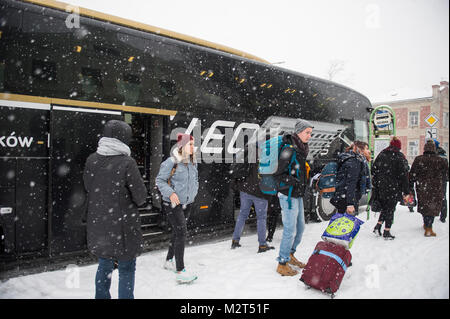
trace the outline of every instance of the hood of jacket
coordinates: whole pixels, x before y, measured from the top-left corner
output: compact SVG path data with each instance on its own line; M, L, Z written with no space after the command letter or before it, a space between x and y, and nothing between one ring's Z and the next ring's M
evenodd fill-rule
M348 151L350 152L345 152L340 154L337 156L338 160L338 163L341 164L347 160L353 157L357 159L358 161L362 162L366 161L365 160L363 156L352 151Z
M112 138L114 138L118 140L127 145L129 145L131 141L132 137L132 130L130 126L126 122L118 120L109 120L105 125L103 132L103 137Z

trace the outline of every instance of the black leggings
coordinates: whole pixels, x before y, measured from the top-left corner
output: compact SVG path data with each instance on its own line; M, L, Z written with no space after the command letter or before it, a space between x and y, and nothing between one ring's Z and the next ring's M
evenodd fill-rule
M180 271L184 269L184 257L185 243L187 231L186 219L188 218L191 210L192 204L187 205L183 210L183 205L178 205L174 208L172 208L171 204L163 201L163 210L167 217L172 227L172 236L171 241L169 245L168 253L166 258L167 260L171 259L175 256L176 266L176 270Z
M393 223L395 209L397 204L397 202L396 201L394 205L393 201L392 203L384 203L381 210L378 222L385 223L385 228L386 228L390 229Z

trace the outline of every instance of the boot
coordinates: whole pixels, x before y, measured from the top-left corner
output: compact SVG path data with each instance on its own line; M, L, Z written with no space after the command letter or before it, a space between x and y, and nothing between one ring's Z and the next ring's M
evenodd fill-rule
M298 272L290 267L287 263L283 264L279 263L277 268L277 272L283 276L294 276L299 273Z
M436 233L434 231L433 233L432 227L426 227L425 230L425 232L424 236L427 237L436 237Z
M241 244L240 246L239 241L233 240L232 241L231 249L234 249L238 247L241 247Z
M187 271L184 268L183 270L176 273L176 281L179 283L190 283L197 279L198 278L197 275Z
M259 246L258 253L260 253L273 249L275 249L275 247L267 245L266 243L265 245Z
M377 223L373 231L374 234L380 236L382 236L381 231L382 224Z
M303 263L296 259L292 253L290 255L290 260L287 262L290 264L296 266L300 268L305 268L306 266L307 265Z
M395 235L394 237L390 232L390 230L384 230L383 234L383 238L388 240L392 240L395 239Z

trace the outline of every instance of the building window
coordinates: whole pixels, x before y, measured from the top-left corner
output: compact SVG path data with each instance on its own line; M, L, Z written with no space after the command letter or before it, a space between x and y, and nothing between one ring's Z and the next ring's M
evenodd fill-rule
M408 144L408 156L418 156L419 154L419 140L410 140Z
M449 112L443 112L443 128L449 128Z
M419 122L419 112L417 111L413 112L409 112L409 127L417 127Z

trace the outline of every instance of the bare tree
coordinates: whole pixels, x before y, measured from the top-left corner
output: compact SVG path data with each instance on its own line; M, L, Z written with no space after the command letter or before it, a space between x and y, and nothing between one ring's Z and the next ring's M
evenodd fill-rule
M343 72L344 71L346 62L345 61L336 59L337 60L331 60L329 64L329 66L326 73L327 75L327 79L331 81L335 79L338 74Z

